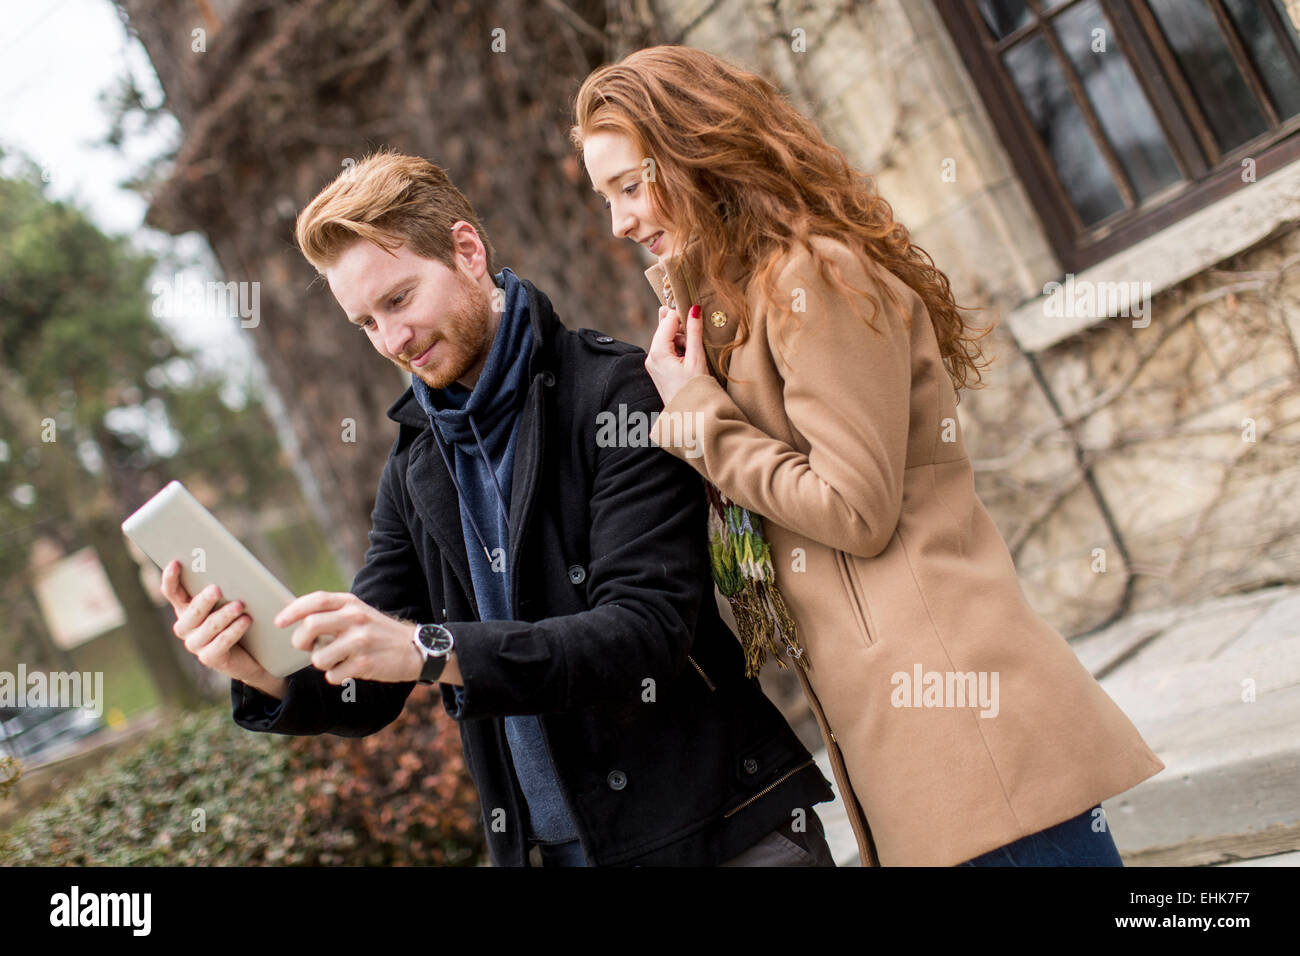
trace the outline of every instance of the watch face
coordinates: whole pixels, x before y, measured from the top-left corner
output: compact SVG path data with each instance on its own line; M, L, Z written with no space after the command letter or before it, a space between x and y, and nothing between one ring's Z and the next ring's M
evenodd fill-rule
M436 624L428 624L420 626L419 639L432 656L445 656L451 651L453 644L450 633L446 628Z

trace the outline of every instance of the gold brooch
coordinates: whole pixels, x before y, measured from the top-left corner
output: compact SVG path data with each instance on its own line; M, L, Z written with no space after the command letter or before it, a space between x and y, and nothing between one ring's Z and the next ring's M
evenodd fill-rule
M721 311L714 311L710 317L712 324L716 327L721 327L725 325L727 321L727 316Z

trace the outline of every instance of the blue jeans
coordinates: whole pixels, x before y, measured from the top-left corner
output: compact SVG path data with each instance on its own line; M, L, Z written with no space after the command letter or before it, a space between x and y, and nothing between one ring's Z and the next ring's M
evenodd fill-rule
M1086 811L1071 819L988 852L958 865L963 866L996 866L1123 867L1122 861L1110 833L1104 814L1097 807ZM1094 820L1103 828L1094 831Z

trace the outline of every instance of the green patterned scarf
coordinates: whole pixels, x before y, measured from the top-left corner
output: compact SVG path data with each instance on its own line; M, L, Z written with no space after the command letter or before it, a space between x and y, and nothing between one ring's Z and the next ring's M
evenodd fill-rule
M769 545L764 536L761 517L730 500L707 477L704 481L709 505L708 542L712 574L718 589L729 602L739 630L738 638L743 650L747 677L756 678L770 652L783 670L787 666L782 650L807 672L812 663L798 641L796 627L777 587ZM676 297L666 268L662 280L663 299L668 306L676 308ZM706 359L711 373L725 390L727 381L706 351ZM694 290L681 258L681 274L691 305L695 302Z
M739 629L738 639L743 647L747 678L757 677L769 652L781 668L787 667L782 650L807 672L811 663L806 653L799 645L796 628L777 587L769 544L763 536L762 518L728 499L713 483L705 480L709 506L708 535L712 573L719 590L729 602Z

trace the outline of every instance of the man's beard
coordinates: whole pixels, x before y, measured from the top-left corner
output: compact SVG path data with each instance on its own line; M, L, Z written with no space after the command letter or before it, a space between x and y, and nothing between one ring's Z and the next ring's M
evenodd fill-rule
M458 294L444 311L443 336L438 339L434 353L422 368L411 367L408 359L404 368L417 376L431 388L444 388L462 378L481 361L485 360L492 343L489 320L490 300L489 294L476 283L457 272ZM410 359L417 358L431 344L427 339L409 353Z

